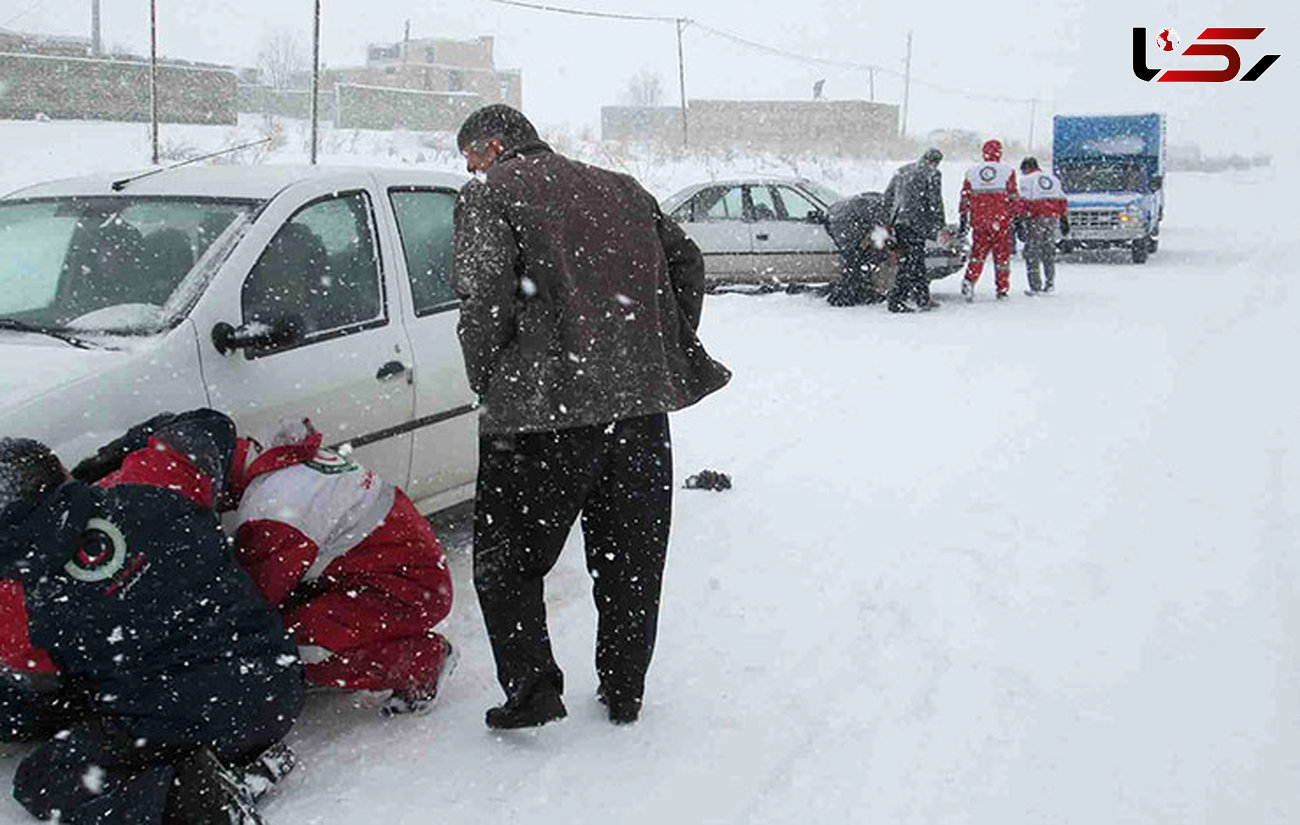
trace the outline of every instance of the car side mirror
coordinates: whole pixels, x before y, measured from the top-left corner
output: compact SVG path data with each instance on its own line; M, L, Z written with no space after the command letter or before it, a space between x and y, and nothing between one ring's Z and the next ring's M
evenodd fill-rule
M1163 183L1163 175L1153 175L1150 179L1150 187L1153 192L1162 189Z
M805 217L805 221L809 223L822 224L828 224L828 217L826 213L819 209L813 209L808 212Z
M239 349L261 349L281 347L294 343L299 340L302 334L302 324L299 318L291 316L279 316L268 322L255 321L236 327L226 322L218 322L212 329L211 336L214 347L220 354L225 355Z

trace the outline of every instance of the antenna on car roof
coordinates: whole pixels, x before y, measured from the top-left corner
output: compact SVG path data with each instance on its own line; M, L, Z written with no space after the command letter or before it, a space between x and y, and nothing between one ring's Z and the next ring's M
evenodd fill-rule
M218 151L187 159L161 168L155 169L112 182L111 187L113 191L121 191L127 186L139 180L202 161L271 142L273 138L267 137L262 139L226 148Z

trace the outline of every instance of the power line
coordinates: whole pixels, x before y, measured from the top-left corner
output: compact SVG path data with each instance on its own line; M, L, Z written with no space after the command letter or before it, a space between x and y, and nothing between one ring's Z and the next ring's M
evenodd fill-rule
M749 40L734 34L691 20L689 24L704 32L753 49L777 56L809 64L823 65L861 71L874 71L899 77L903 76L900 72L874 65L801 54Z
M44 4L44 0L36 0L24 9L0 22L0 26L7 26L30 13Z
M681 18L659 16L626 14L583 10L526 2L519 0L486 0L496 4L577 16L609 19L677 23Z
M901 79L905 77L903 72L882 66L805 54L765 44L704 24L695 19L592 11L517 0L485 0L495 4L575 16L621 20L675 23L682 29L693 27L705 33L766 54L810 65L817 65L882 74ZM988 94L949 86L911 77L911 83L937 91L977 99L1010 103L1040 103L1039 99Z

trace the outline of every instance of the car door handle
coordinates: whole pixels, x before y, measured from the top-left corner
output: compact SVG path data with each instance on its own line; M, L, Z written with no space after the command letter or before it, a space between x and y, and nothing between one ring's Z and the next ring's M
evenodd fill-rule
M381 381L386 381L404 374L409 370L408 366L401 361L395 360L386 363L380 367L376 374L376 378Z
M757 240L766 241L770 239L769 234L765 233L760 233L755 236Z

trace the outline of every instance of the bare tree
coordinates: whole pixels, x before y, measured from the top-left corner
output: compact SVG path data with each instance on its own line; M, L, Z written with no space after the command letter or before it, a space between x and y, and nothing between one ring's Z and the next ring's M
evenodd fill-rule
M265 84L279 90L295 88L299 81L310 69L307 51L297 36L285 30L278 30L264 37L257 58L257 67Z
M659 75L648 70L642 70L628 79L624 92L624 99L627 105L652 107L661 105L663 89L662 79Z

